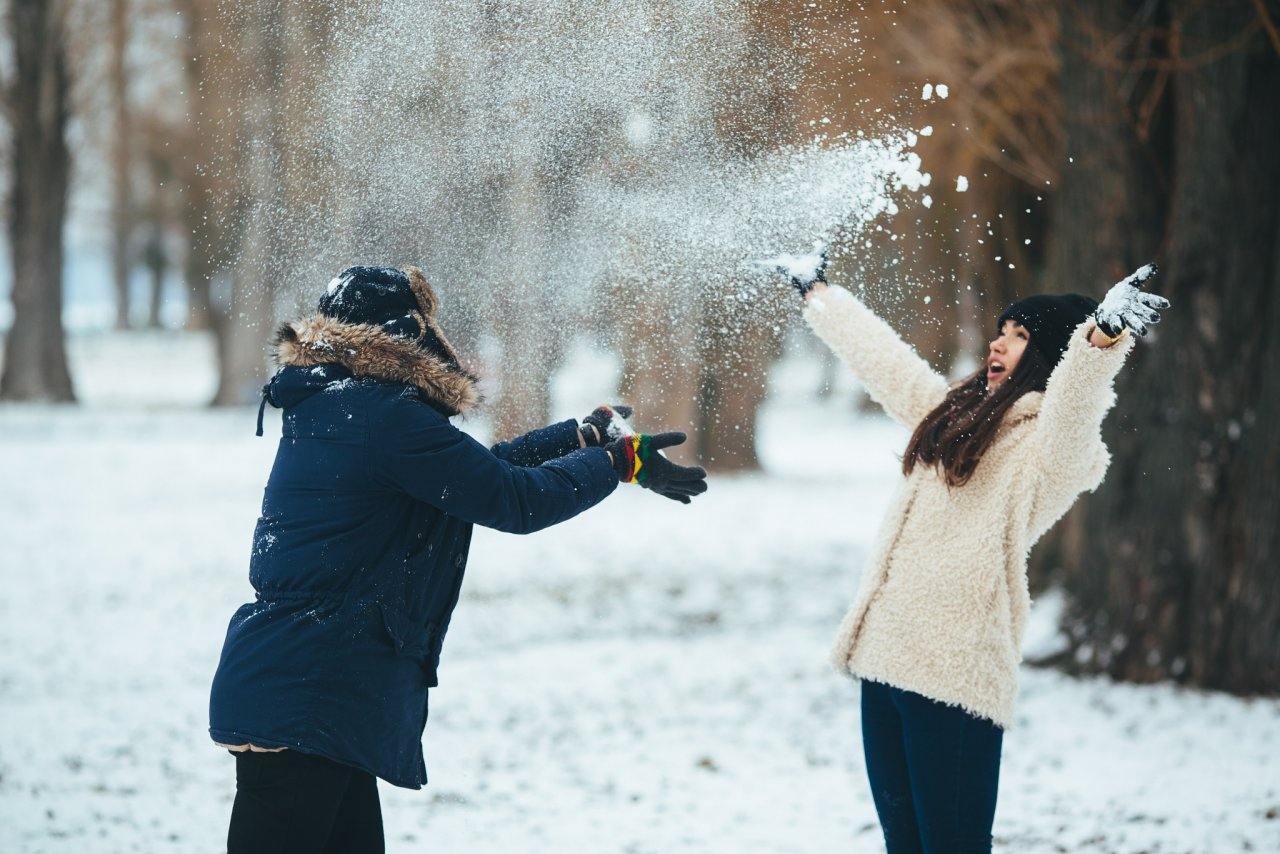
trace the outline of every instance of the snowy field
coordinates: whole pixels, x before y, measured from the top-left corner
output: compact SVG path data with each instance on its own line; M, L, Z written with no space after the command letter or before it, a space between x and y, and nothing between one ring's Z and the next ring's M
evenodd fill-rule
M776 390L762 422L765 475L712 479L710 492L687 509L629 487L576 521L525 539L481 530L475 539L463 598L445 650L425 741L431 785L417 792L382 786L390 852L882 852L860 753L857 687L827 669L827 651L894 480L904 434L881 417L856 414L846 390L819 403L808 396L818 380L813 360L791 359L770 377ZM0 407L0 848L0 852L218 852L222 847L234 787L232 762L205 734L207 690L229 614L251 595L245 575L250 536L275 440L254 438L253 410L209 412L197 405L212 392L208 341L183 336L81 336L72 341L80 408ZM1013 852L1280 852L1280 703L1160 687L1123 686L1026 669L1017 726L1007 735L995 832L997 850ZM581 415L608 395L609 378L581 367L557 385L556 415ZM1053 645L1054 602L1050 596L1034 608L1031 644Z

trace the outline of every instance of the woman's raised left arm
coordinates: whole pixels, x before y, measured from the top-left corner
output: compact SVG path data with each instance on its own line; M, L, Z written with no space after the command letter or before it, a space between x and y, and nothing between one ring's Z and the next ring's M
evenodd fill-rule
M1109 341L1098 338L1095 321L1088 320L1076 329L1065 354L1049 378L1032 440L1033 446L1028 458L1035 461L1034 494L1029 528L1030 542L1034 542L1067 511L1080 493L1094 489L1101 483L1110 459L1101 435L1102 420L1115 403L1113 382L1134 344L1133 336L1125 334Z

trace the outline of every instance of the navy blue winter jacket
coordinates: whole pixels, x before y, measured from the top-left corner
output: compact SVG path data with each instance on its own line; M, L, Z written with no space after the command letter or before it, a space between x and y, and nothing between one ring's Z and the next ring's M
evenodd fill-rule
M529 533L569 519L608 496L619 482L603 449L579 449L575 421L562 422L488 449L451 425L432 381L403 382L368 373L397 374L366 358L371 349L379 359L387 342L350 341L350 329L331 325L319 331L299 327L268 392L268 401L283 409L283 431L254 538L249 577L257 596L232 616L210 697L210 733L215 743L301 750L364 770L398 786L419 788L427 781L421 742L427 716L428 688L436 685L441 645L460 592L473 523L513 533ZM327 356L346 363L316 363Z

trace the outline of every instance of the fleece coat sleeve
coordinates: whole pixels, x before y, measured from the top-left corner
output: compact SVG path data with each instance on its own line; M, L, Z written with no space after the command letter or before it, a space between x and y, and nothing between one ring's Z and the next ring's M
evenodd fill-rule
M891 417L909 429L914 429L946 396L948 386L944 378L934 370L882 320L845 288L831 286L810 298L804 312L804 318L817 334L852 371L873 399L881 405Z
M1073 334L1066 354L1050 376L1036 424L1030 452L1036 462L1032 505L1028 523L1028 542L1035 542L1068 510L1082 491L1095 489L1101 482L1111 459L1100 434L1103 419L1115 402L1113 382L1134 344L1134 338L1128 334L1109 348L1093 347L1088 340L1095 324L1090 320L1080 325Z

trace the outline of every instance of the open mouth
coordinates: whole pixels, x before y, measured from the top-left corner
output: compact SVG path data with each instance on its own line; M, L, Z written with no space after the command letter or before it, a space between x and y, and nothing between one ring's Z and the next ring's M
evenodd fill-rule
M988 363L987 376L989 380L1002 377L1007 369L1003 364L997 361L992 361Z

